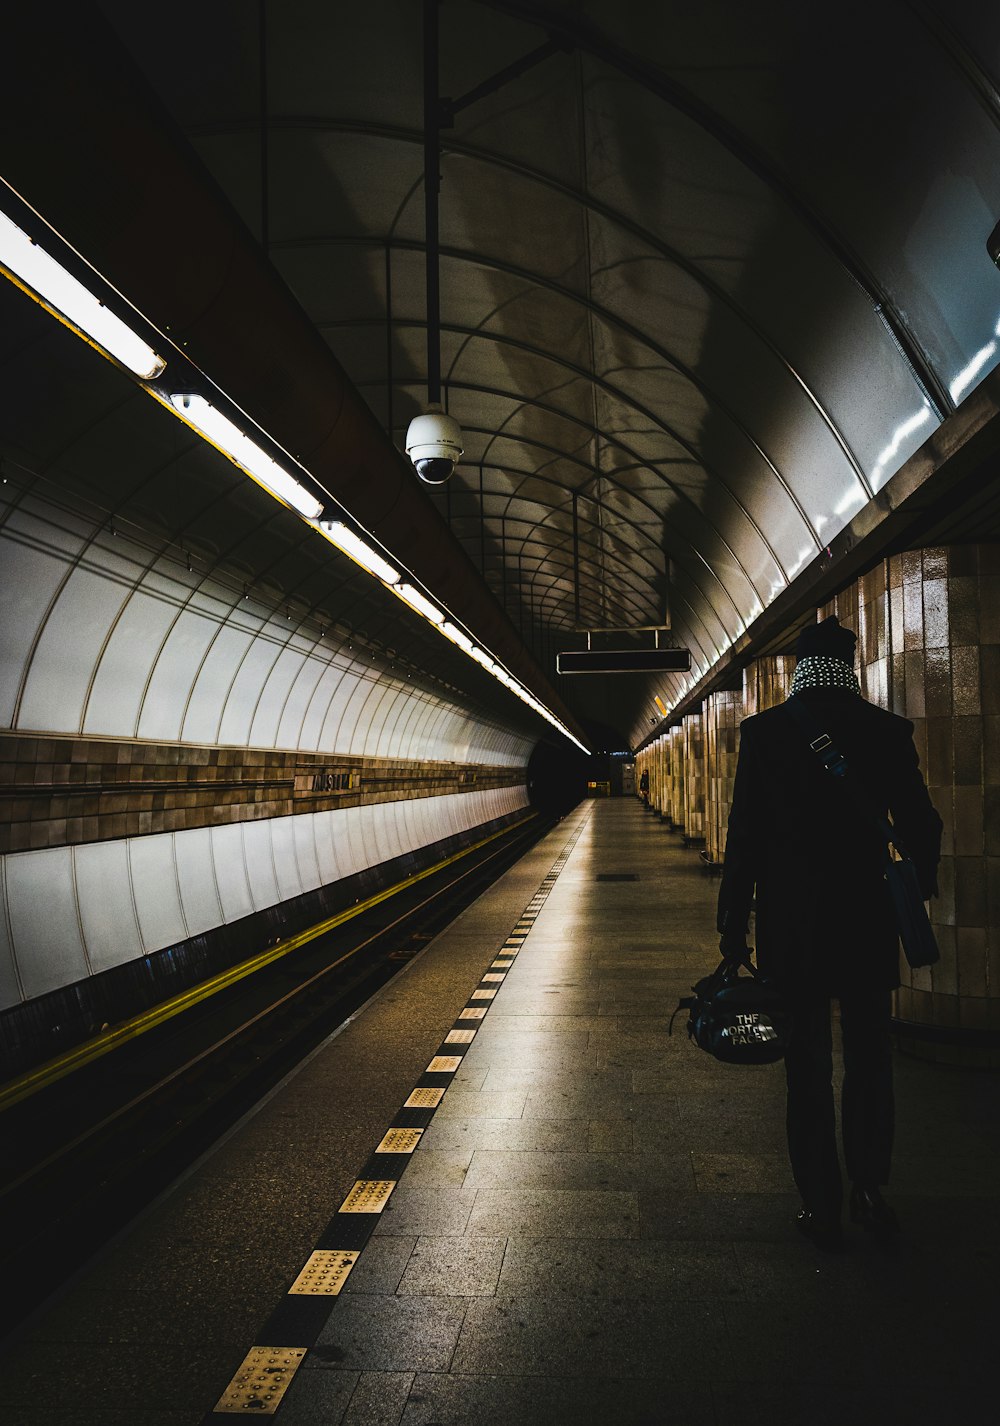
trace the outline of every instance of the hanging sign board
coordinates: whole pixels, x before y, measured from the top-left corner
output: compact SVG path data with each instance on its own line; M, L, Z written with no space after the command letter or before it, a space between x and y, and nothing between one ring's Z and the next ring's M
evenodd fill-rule
M678 648L641 649L593 649L561 652L556 654L556 669L558 674L610 674L680 672L690 672L691 661L690 650Z

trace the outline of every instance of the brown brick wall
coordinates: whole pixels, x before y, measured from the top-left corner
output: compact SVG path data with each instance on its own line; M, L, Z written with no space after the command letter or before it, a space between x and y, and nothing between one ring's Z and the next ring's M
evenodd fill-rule
M337 807L524 784L524 769L470 764L434 763L234 748L221 748L0 733L0 852L14 852L331 809Z

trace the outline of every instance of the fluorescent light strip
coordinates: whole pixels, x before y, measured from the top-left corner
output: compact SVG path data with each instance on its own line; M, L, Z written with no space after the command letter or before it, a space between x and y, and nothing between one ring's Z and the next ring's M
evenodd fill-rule
M396 595L430 622L440 627L445 623L445 614L428 599L411 585L404 583L389 586Z
M374 575L388 585L394 585L400 580L400 572L369 546L343 523L332 521L319 521L318 528L327 539L367 572Z
M227 417L203 397L188 393L176 393L169 396L169 404L182 418L269 491L308 519L316 520L322 511L322 505L314 496Z
M0 212L0 263L19 283L23 284L47 306L140 378L147 380L156 379L164 370L167 362L84 286L5 215Z
M465 652L471 655L474 645L472 640L463 632L450 622L445 622L440 628L441 633Z

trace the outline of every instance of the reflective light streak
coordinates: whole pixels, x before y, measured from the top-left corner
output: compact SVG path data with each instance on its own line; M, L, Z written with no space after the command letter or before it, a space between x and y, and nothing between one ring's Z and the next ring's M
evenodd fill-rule
M138 377L147 380L155 379L165 370L166 362L145 341L5 215L0 212L0 263L17 282L24 285L43 303Z
M873 487L878 491L884 483L884 478L893 473L899 466L894 460L906 440L932 418L932 412L929 404L925 402L924 406L900 424L894 432L888 444L879 454L870 476ZM843 510L838 506L835 513L846 514L848 509Z
M169 404L184 420L268 490L310 520L316 520L324 508L318 500L221 412L201 396L187 393L176 393L169 396Z
M787 571L789 580L795 577L818 552L818 549L811 546L799 551L795 562Z
M957 405L962 397L971 386L984 367L997 352L997 341L991 341L974 355L970 361L955 377L949 385L949 393L952 399Z

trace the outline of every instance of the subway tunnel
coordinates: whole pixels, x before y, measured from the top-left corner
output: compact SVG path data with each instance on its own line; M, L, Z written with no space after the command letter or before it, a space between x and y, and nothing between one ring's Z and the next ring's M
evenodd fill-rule
M6 16L0 155L0 538L4 591L0 740L0 1120L7 1139L8 1366L17 1425L214 1421L231 1412L305 1422L768 1421L941 1421L982 1409L997 1239L1000 851L1000 21L986 6L885 0L820 12L788 5L375 0L368 6L217 0L179 16L109 0ZM855 632L863 697L908 719L945 835L933 922L942 960L904 975L893 1005L908 1238L893 1265L856 1249L841 1275L783 1238L792 1206L774 1071L705 1068L666 1025L678 996L715 963L714 909L742 720L789 695L798 630L832 613ZM461 451L449 480L424 483L406 452L410 424L433 402L459 425ZM295 979L304 1015L252 1040ZM934 1292L953 1315L942 1343L917 1311ZM221 1045L244 1061L220 1090L207 1067ZM887 1364L866 1356L886 1315L895 1318ZM321 1254L321 1289L290 1285Z

